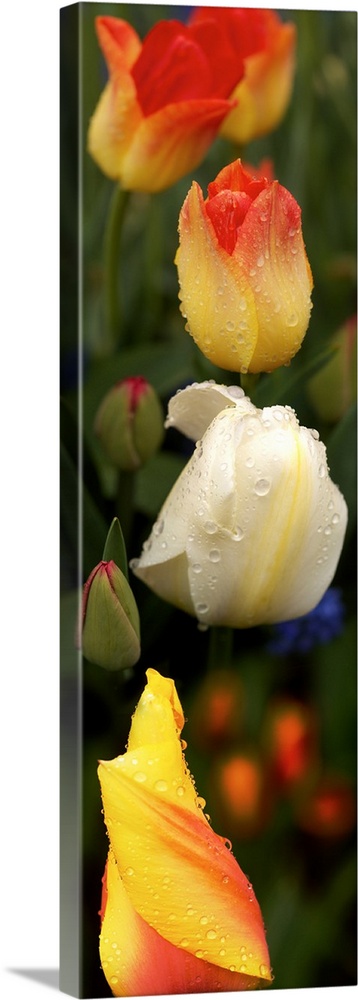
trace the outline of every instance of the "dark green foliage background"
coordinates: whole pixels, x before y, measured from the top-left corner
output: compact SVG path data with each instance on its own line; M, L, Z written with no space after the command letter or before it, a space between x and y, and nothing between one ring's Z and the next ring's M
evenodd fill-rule
M131 577L142 621L142 658L133 671L118 677L86 662L79 668L73 640L77 610L77 587L101 558L107 532L116 510L114 473L104 461L93 433L93 418L103 394L115 381L127 375L143 374L157 390L165 407L169 396L185 382L213 377L228 383L236 379L205 361L186 332L178 306L177 273L173 262L177 244L178 214L193 177L187 176L167 191L154 196L132 194L123 231L119 278L123 295L123 339L114 354L106 349L103 303L103 242L105 226L114 186L98 169L85 150L88 122L107 77L94 32L94 15L104 12L129 19L142 37L159 17L178 17L179 8L158 5L86 3L61 11L61 485L62 719L64 744L63 783L69 790L74 780L74 726L78 717L80 737L78 820L81 833L79 848L83 922L81 933L81 996L110 996L99 962L98 948L100 889L107 848L96 769L98 757L109 759L124 751L132 713L142 690L148 665L175 679L187 718L188 762L215 825L215 802L211 797L211 755L198 752L190 735L190 707L195 690L206 671L208 635L197 630L196 622L162 602ZM356 13L297 10L279 14L296 22L298 34L298 62L293 97L285 119L275 133L246 147L243 158L254 164L270 155L277 179L294 194L302 209L303 234L314 278L313 311L305 342L290 367L260 378L255 403L291 403L302 423L318 429L327 446L331 475L346 497L349 508L349 527L335 582L342 590L347 612L341 637L303 657L281 660L266 653L267 630L258 628L235 635L234 662L246 689L246 729L252 743L258 742L265 705L272 694L297 694L312 700L320 717L324 763L354 780L356 755L356 547L356 411L352 407L339 426L328 427L319 423L306 390L308 376L320 365L331 334L356 311ZM253 884L264 915L276 989L348 985L356 982L356 853L354 836L323 845L297 830L288 808L281 808L263 833L248 842L233 841L234 854ZM162 451L139 472L135 486L133 528L128 547L128 558L137 556L162 503L187 458L176 438L167 434ZM237 150L218 138L194 176L205 190L220 168L239 154ZM70 824L70 810L63 824Z

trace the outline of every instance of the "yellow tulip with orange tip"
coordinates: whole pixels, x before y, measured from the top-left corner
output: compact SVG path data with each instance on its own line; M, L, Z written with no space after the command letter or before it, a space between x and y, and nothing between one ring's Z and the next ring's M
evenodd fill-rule
M309 323L313 282L302 234L300 209L294 197L281 184L245 168L239 159L223 169L209 186L206 200L198 184L194 181L182 207L179 218L179 246L175 260L178 270L180 309L186 321L186 328L204 355L217 366L230 371L258 373L271 371L290 362L301 346Z
M149 668L146 686L134 714L126 753L99 765L104 817L110 842L103 892L100 949L102 967L114 995L121 996L233 991L251 989L271 982L270 962L261 912L252 888L223 838L215 834L203 811L205 803L198 795L184 759L180 735L185 720L174 682Z

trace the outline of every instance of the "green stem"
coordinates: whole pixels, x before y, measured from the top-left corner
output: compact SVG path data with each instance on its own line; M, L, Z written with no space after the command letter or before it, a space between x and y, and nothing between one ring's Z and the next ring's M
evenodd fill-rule
M232 656L234 635L234 631L231 627L212 626L210 630L208 661L208 671L214 670L224 669L232 665Z
M130 192L121 190L120 185L116 185L112 199L105 233L104 246L105 288L105 307L108 347L112 351L116 348L122 332L122 309L120 289L119 263L120 257L120 243L126 209Z
M240 374L240 384L246 395L251 398L254 394L255 389L259 379L259 374L250 373Z

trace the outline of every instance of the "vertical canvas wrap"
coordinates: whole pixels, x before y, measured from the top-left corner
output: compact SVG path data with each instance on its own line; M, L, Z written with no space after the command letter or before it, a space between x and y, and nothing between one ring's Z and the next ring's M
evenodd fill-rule
M356 984L356 560L356 14L348 11L281 10L226 6L86 2L60 9L60 242L61 332L60 342L61 596L61 991L76 998L187 995L349 986Z

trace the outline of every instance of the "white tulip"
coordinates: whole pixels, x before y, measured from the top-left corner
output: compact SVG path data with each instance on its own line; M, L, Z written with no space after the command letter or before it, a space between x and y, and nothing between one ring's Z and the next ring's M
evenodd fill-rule
M293 619L307 613L315 607L332 581L342 548L347 520L347 508L344 498L329 476L325 447L316 431L301 427L293 410L288 406L256 408L238 387L219 386L212 382L204 382L180 391L170 400L167 426L174 426L197 441L195 451L168 496L139 559L132 562L133 572L161 597L196 617L201 625L218 625L243 628Z

